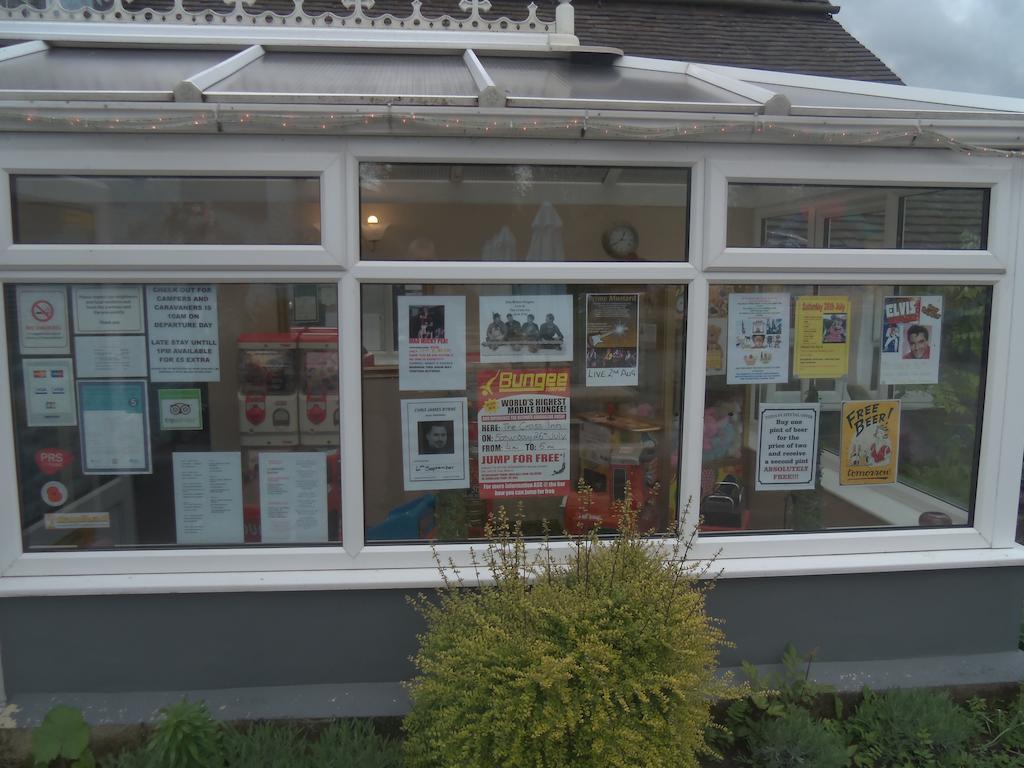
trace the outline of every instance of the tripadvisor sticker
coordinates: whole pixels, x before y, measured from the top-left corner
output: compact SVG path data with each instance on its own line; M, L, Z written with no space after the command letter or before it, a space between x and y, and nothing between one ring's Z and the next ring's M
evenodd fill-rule
M203 429L201 389L196 388L186 389L160 389L158 393L159 399L160 426L161 430L169 431L182 430L199 430Z

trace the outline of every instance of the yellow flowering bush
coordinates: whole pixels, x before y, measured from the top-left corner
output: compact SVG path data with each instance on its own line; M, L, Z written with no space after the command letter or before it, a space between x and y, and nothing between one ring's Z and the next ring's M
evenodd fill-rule
M436 601L423 597L416 603L428 625L415 660L418 675L409 683L413 708L404 723L407 767L419 768L686 768L699 765L698 755L709 751L704 741L713 701L737 693L731 682L716 675L717 650L725 642L719 625L705 613L705 585L697 566L687 559L693 538L646 539L637 532L630 496L627 490L618 534L608 540L593 536L573 541L567 558L556 559L546 541L536 551L527 545L519 528L500 512L489 533L489 545L477 568L480 576L493 575L493 583L477 589L465 587L451 569L438 562L447 583Z

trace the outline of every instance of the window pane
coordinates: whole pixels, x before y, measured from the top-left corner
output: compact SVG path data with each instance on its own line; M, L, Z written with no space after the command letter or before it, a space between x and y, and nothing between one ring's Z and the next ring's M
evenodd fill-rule
M243 284L159 283L83 285L6 285L7 329L24 545L26 549L322 543L340 541L340 491L337 285L333 284Z
M363 286L363 344L369 351L363 369L366 540L372 542L427 539L462 540L483 537L485 521L500 508L522 519L528 536L615 528L619 516L615 504L631 494L643 530L666 531L676 508L685 295L683 286L509 285L397 285Z
M889 285L885 286L766 286L714 285L711 290L701 500L705 532L812 530L893 526L970 525L972 518L978 463L992 289L986 286Z
M12 177L15 242L29 244L206 244L229 245L314 245L320 243L319 179L313 178L241 178L93 176L21 176Z
M365 163L360 166L362 258L369 260L518 261L685 261L689 173L687 169L510 165L438 165Z
M989 192L985 189L953 189L730 183L728 189L727 247L805 248L982 249L986 247Z

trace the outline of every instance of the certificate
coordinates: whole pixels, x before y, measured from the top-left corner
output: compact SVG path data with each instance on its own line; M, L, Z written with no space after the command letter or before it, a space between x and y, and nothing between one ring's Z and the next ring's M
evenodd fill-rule
M80 431L82 472L87 475L148 474L152 472L147 391L146 381L134 380L106 380L102 381L79 381L77 386L81 426Z

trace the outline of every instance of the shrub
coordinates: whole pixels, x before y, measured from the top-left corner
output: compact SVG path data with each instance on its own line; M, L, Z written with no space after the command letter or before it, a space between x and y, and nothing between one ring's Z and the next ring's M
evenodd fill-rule
M401 746L392 740L383 738L377 734L371 722L366 720L341 720L331 724L321 733L319 738L310 748L310 768L401 768L403 764Z
M220 727L212 718L203 702L183 701L161 709L163 717L156 727L146 748L147 768L222 768L224 764Z
M477 569L488 569L495 583L469 590L440 567L447 584L435 602L422 597L417 604L428 625L414 660L418 673L410 685L412 708L405 721L407 762L410 768L635 768L687 768L698 765L697 755L708 750L703 737L713 699L735 695L731 682L715 676L715 663L723 632L704 610L705 591L694 565L686 560L693 539L670 538L668 557L662 543L644 539L636 529L630 490L617 510L621 520L619 534L606 541L593 536L575 541L565 562L557 563L546 542L530 556L519 526L510 524L502 510L488 530L490 543Z
M969 713L956 705L948 693L916 689L910 690L894 689L880 694L865 689L863 700L846 723L850 740L858 747L854 757L855 765L867 768L897 768L927 766L938 768L959 768L966 762L969 745L980 729Z
M757 725L751 738L749 764L758 768L798 768L803 765L809 768L842 768L849 764L850 757L843 736L811 716L805 709L789 708L781 716L765 719Z

